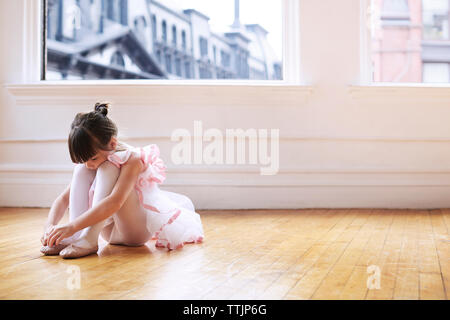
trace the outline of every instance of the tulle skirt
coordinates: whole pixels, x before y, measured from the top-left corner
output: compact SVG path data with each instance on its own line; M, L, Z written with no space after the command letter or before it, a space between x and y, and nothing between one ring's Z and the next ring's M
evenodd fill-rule
M152 239L157 240L155 245L158 247L166 247L169 249L177 249L182 247L187 243L198 243L203 241L204 236L202 224L199 213L195 212L195 208L191 200L187 196L177 193L159 189L158 185L154 184L151 189L145 189L139 192L140 201L146 211L147 219L147 228L152 235Z

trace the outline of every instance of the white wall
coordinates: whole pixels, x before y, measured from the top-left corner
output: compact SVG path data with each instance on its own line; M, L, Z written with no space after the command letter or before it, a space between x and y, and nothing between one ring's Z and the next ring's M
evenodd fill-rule
M369 87L357 86L361 82L359 9L359 0L304 0L300 1L301 53L303 77L311 87L264 85L245 86L221 85L156 85L148 87L130 82L126 85L115 85L111 82L98 86L90 82L84 84L22 85L33 66L25 52L37 49L21 36L31 32L24 29L24 5L31 0L0 1L0 206L47 206L69 181L72 167L66 145L69 126L76 112L89 110L96 100L109 99L113 104L111 116L118 124L121 137L128 137L127 142L136 145L158 143L169 168L165 189L188 194L199 209L214 208L393 207L423 208L448 207L450 203L450 128L447 124L450 117L450 89L446 85L439 88L419 86L398 87L382 86ZM274 176L259 176L259 165L213 166L202 165L176 166L170 162L170 152L175 143L170 141L171 132L177 128L186 128L193 132L193 120L202 120L204 128L218 128L224 132L228 128L280 129L280 172Z

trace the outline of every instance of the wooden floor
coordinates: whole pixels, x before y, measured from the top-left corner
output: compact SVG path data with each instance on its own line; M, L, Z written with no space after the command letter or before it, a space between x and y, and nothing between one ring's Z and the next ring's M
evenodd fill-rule
M44 257L39 253L41 231L48 210L40 209L5 208L0 210L0 299L448 299L450 294L450 248L449 244L450 209L432 210L386 210L352 209L214 211L200 212L205 230L205 243L186 245L183 249L169 252L165 249L155 249L153 240L143 247L130 247L105 245L100 248L99 254L75 260L64 260L59 257ZM380 289L375 289L378 278Z

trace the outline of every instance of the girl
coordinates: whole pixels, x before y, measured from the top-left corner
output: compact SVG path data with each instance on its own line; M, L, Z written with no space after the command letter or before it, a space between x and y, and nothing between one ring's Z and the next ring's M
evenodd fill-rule
M70 155L73 162L77 164L74 169L72 181L62 194L55 200L50 210L41 241L43 245L40 251L46 255L59 255L65 258L77 258L97 252L99 233L109 244L119 244L131 246L141 246L151 239L156 239L156 246L171 249L181 248L185 243L201 242L203 238L203 229L199 214L195 212L194 206L189 198L181 194L160 190L158 186L165 180L165 165L159 157L159 150L155 143L138 149L117 140L117 127L107 116L109 104L96 103L94 112L77 114L72 124L68 142ZM69 224L57 225L69 206Z

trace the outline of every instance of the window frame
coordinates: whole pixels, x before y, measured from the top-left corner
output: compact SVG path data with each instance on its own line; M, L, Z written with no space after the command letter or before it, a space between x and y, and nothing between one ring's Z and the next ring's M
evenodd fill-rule
M284 85L289 86L312 86L304 82L302 71L300 43L301 41L299 0L282 0L283 8L283 59L282 63L283 69L283 79L274 81L268 80L225 80L221 79L207 80L188 79L182 80L112 80L116 83L122 83L129 85L130 81L135 85L176 85L185 84L201 86L251 86L258 85L279 87ZM20 81L16 81L14 85L58 85L62 82L73 85L82 84L84 80L77 81L73 80L55 81L43 80L42 70L45 70L46 59L44 59L46 52L42 37L46 36L42 28L42 22L46 13L42 10L45 5L45 0L22 0L24 4L24 17L22 69ZM360 0L360 70L358 80L348 84L352 91L358 87L362 88L367 87L425 87L429 88L431 84L419 83L405 83L371 82L371 44L370 29L361 27L367 25L369 0ZM110 80L98 80L92 84L109 84ZM431 85L441 88L450 87L450 83Z
M215 79L201 80L203 79L165 80L94 80L100 84L113 81L128 83L132 82L136 85L149 85L154 84L175 85L179 85L184 82L191 85L231 85L235 86L256 85L307 85L302 81L301 72L300 32L299 13L299 0L282 0L282 56L283 80L277 80ZM43 22L46 17L46 0L34 1L36 0L22 0L26 3L25 16L25 22L26 30L24 34L26 46L24 54L26 57L27 64L25 70L32 68L33 72L26 73L22 82L24 84L30 83L35 84L57 84L61 81L68 84L74 84L82 83L87 80L45 80L46 60L46 50L45 46L46 36L46 30L43 30Z
M371 45L371 30L368 24L370 20L370 14L369 10L371 7L371 0L360 0L360 74L359 85L364 86L371 86L380 82L372 82L373 70L371 62L371 54L372 50Z
M371 29L367 26L369 25L371 12L368 11L371 7L371 0L360 0L360 68L359 81L350 85L348 89L352 92L359 91L363 92L366 89L370 91L378 92L379 88L397 88L400 90L405 87L405 94L409 93L409 88L416 88L420 87L425 88L433 88L433 87L441 89L446 88L450 88L450 83L435 83L413 82L376 82L372 80L373 76L373 70L371 60L372 44Z

